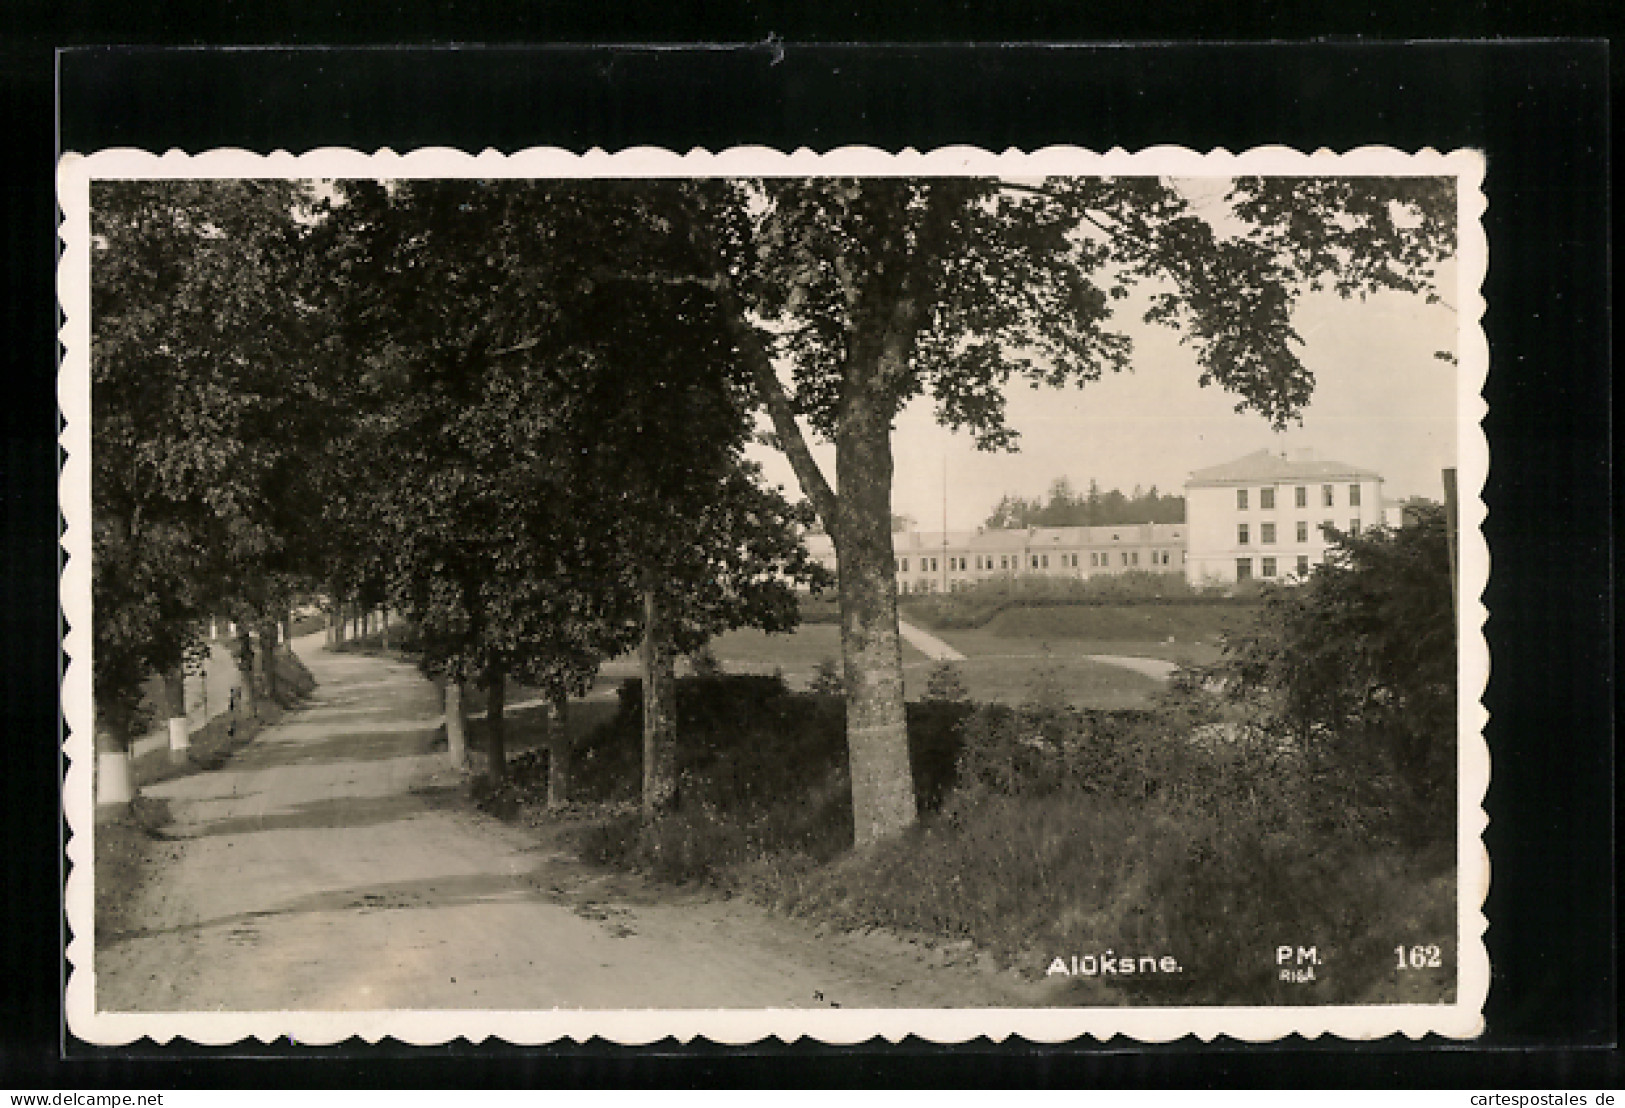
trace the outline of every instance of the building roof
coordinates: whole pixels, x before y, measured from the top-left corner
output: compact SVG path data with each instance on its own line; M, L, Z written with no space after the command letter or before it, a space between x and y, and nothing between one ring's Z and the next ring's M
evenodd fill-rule
M1333 460L1316 458L1311 451L1274 452L1262 449L1228 462L1193 471L1185 486L1332 480L1382 480L1376 472Z

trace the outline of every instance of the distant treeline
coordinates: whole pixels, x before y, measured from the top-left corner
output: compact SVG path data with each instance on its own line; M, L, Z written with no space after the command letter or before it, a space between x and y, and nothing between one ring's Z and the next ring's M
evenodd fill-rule
M1143 491L1137 484L1128 496L1116 488L1103 492L1096 481L1091 480L1086 492L1079 493L1065 476L1052 481L1046 498L1005 495L985 522L988 528L1009 529L1043 526L1093 526L1141 523L1184 523L1185 503L1183 496L1160 494L1155 486Z

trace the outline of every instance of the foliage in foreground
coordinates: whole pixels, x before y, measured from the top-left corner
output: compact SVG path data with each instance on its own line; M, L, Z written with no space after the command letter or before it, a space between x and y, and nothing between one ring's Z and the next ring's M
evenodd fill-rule
M850 926L888 926L948 940L968 939L1034 976L1075 957L1097 970L1063 977L1063 990L1077 1003L1250 1004L1443 1002L1451 999L1456 965L1454 649L1442 521L1421 517L1403 530L1346 538L1306 585L1269 592L1255 628L1231 637L1225 662L1177 681L1155 711L1106 713L1075 711L1042 666L1022 708L955 703L950 671L934 675L943 698L917 707L936 714L909 729L915 776L936 785L919 825L893 840L850 852L838 715L816 711L817 697L733 696L724 684L712 688L711 720L692 708L684 732L704 736L688 757L678 810L648 826L630 818L597 828L585 845L598 860L634 865L667 880L704 880L786 909ZM1291 969L1314 969L1313 980L1283 980L1276 952L1290 946ZM1395 955L1437 948L1436 962L1414 969ZM1299 964L1298 949L1315 949L1315 963Z
M766 696L728 709L691 683L684 697L682 791L676 812L648 826L631 813L584 831L581 845L589 859L640 870L671 882L698 881L845 927L884 926L948 941L969 939L1021 973L1041 976L1056 956L1119 954L1175 958L1182 971L1120 978L1075 977L1064 984L1075 1003L1343 1003L1442 998L1454 975L1446 969L1395 976L1393 946L1438 943L1445 967L1454 966L1454 857L1449 839L1416 838L1413 824L1380 804L1345 770L1254 736L1194 743L1203 721L1187 706L1169 705L1156 712L1084 712L1052 707L917 705L910 727L916 775L936 788L919 826L895 841L853 854L838 702L813 695ZM633 719L617 719L596 741L598 796L612 799L611 781L636 778ZM1314 984L1282 982L1273 957L1286 942L1316 947L1322 962ZM616 733L624 734L625 759L615 767L603 758Z

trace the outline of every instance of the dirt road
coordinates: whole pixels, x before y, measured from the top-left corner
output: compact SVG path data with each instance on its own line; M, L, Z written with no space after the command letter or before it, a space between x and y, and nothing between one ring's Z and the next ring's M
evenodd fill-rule
M147 790L170 801L172 817L155 869L130 913L138 929L96 939L97 1008L104 1011L455 1009L1032 1006L1043 1003L1043 988L976 964L968 955L929 951L890 936L825 933L745 903L650 886L634 878L591 870L525 828L506 825L467 808L458 777L430 747L440 721L435 690L408 666L380 659L327 653L314 635L294 644L320 684L312 700L260 736L221 770L177 779Z

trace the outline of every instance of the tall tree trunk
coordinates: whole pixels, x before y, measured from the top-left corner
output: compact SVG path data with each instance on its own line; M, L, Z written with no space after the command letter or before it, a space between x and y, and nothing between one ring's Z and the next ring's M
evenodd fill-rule
M555 696L549 701L548 724L548 780L547 801L548 807L558 807L567 803L569 798L571 745L568 730L568 699L563 696Z
M167 716L170 761L181 765L188 760L189 735L185 697L185 665L177 665L164 676L163 698Z
M96 804L99 813L118 814L134 799L136 793L131 776L128 729L121 721L111 718L112 714L98 711L94 731L96 753Z
M337 645L339 637L336 609L330 605L325 612L326 617L325 640L326 646L330 648Z
M676 716L674 659L659 595L651 574L646 576L644 587L644 634L641 653L643 676L643 814L647 820L673 809L677 800L676 765Z
M289 657L293 657L292 640L292 618L291 613L284 613L281 619L280 626L284 651Z
M727 322L802 490L826 526L836 547L847 700L847 736L852 784L855 843L863 846L908 827L917 817L908 748L890 524L893 465L890 441L892 403L887 380L905 371L921 316L917 298L901 289L891 304L889 321L873 315L865 322L879 325L879 332L866 330L848 363L837 436L837 490L832 490L811 453L760 333L749 323L740 302L724 278L719 293Z
M260 665L263 679L263 694L269 700L276 700L278 689L278 665L276 660L277 622L269 618L260 622L257 630L258 646L256 657Z
M505 740L505 674L497 670L491 670L487 676L487 750L490 774L493 782L500 783L506 780Z
M445 683L444 697L445 703L445 719L448 743L448 758L454 767L462 767L466 761L466 736L463 703L463 687L460 681L448 678Z
M256 665L256 654L252 637L246 624L238 625L237 646L234 653L239 675L239 706L244 718L255 718L257 714Z
M390 648L391 643L390 636L390 630L389 613L387 607L383 607L381 613L382 649L387 652Z
M861 847L903 830L918 818L909 755L891 529L891 487L893 473L889 421L881 404L859 403L848 407L837 437L838 524L830 530L837 549L843 654L847 697L847 734L853 802L855 843Z

